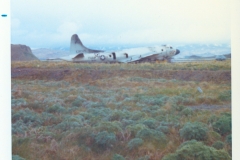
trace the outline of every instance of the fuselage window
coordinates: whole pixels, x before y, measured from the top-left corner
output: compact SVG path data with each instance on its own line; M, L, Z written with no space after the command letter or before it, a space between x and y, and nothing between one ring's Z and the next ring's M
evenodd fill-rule
M169 48L172 49L172 47Z
M163 51L163 49L160 50Z

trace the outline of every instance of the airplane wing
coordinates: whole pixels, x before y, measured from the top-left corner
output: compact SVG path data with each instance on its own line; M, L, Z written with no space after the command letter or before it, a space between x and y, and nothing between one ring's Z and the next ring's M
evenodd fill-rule
M144 58L150 57L158 55L158 53L156 53L150 52L145 54L133 56L129 56L129 58L125 59L117 60L122 63L127 63L134 62L140 60Z

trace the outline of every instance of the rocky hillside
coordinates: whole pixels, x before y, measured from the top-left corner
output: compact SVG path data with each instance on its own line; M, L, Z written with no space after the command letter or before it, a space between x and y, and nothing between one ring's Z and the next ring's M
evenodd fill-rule
M11 44L11 61L26 61L39 60L32 52L30 48L31 47L25 46L27 45L23 45L17 44L19 45Z

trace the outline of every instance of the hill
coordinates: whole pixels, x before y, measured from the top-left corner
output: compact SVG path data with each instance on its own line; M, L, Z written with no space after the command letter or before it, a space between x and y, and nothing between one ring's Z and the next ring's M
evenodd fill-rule
M30 48L31 47L29 47L25 45L17 44L19 45L11 44L11 61L28 61L39 60L32 52Z

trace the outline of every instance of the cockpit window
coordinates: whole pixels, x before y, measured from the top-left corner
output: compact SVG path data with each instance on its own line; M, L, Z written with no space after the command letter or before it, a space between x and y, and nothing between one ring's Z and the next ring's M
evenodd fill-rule
M163 49L160 50L163 51Z
M170 48L171 49L172 49L171 45Z

